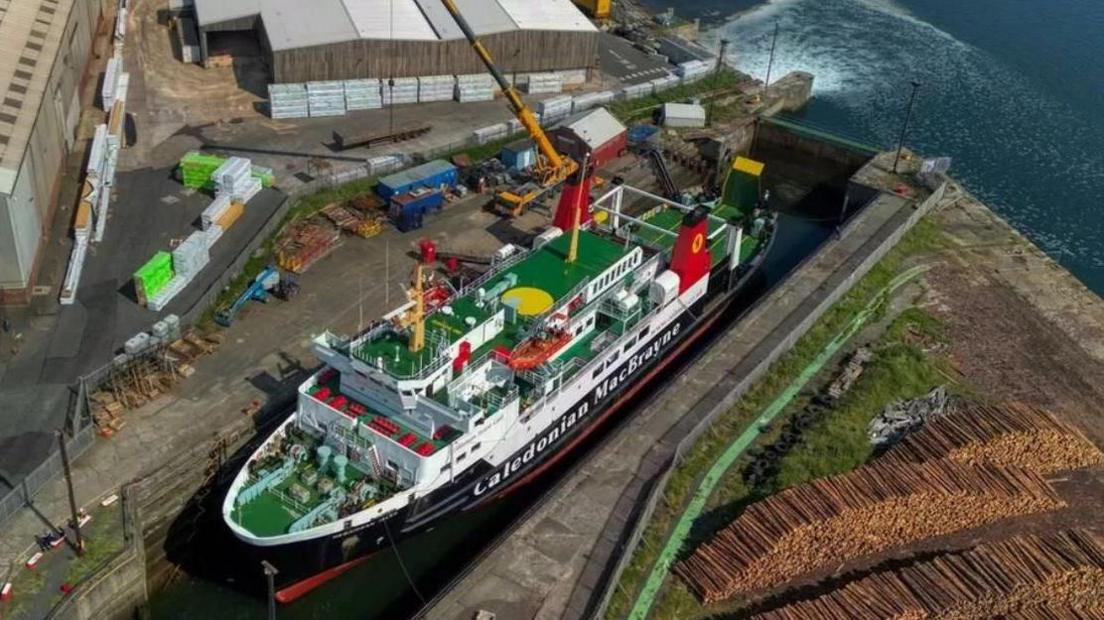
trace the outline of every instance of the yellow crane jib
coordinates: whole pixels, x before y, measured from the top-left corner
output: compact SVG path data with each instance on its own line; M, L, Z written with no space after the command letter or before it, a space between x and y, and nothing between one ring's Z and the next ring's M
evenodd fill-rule
M543 185L549 185L561 182L577 170L577 164L572 160L561 155L556 149L541 127L534 114L524 102L516 89L509 82L497 67L489 52L475 34L453 0L441 0L446 9L454 19L472 47L500 87L519 121L535 142L541 157L537 167Z

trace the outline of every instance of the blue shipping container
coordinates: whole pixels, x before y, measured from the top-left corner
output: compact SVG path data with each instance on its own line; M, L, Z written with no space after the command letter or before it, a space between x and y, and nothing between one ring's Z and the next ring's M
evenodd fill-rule
M458 182L458 171L456 167L443 160L434 160L385 177L380 180L376 191L383 199L388 200L397 195L406 193L419 188L438 188L442 186L454 187Z
M524 139L510 144L503 147L500 156L502 163L508 168L516 170L522 170L536 165L536 155L535 146L532 140Z
M650 125L636 125L629 128L627 137L630 144L640 144L651 140L659 131L658 127Z
M400 231L405 232L422 228L424 216L440 210L445 200L442 192L435 190L429 191L423 190L397 195L392 198L390 205L390 215Z

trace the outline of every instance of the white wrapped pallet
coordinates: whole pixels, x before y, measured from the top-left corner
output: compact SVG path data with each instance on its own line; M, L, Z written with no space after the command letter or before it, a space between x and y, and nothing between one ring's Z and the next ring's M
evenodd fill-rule
M215 223L204 231L204 239L208 250L223 236L224 232L223 228Z
M419 102L447 101L453 99L456 86L456 80L454 76L450 75L441 75L437 76L425 76L418 78L419 87L418 96Z
M477 143L481 144L485 144L494 140L504 137L508 134L508 128L506 122L478 129L473 132L473 136Z
M418 80L415 76L405 78L395 78L388 80L382 81L382 96L384 106L418 103Z
M403 166L405 162L403 155L386 155L373 157L366 160L366 163L369 174L380 174L394 170Z
M603 105L610 102L614 99L614 93L611 91L601 91L577 96L572 99L572 112L575 113Z
M585 84L587 77L587 69L576 69L574 70L565 70L556 72L560 75L564 87L577 87Z
M654 87L652 82L646 82L644 83L629 85L622 88L622 98L627 99L633 99L651 95L654 91Z
M195 231L172 251L173 269L175 274L191 277L203 269L209 261L208 247L205 233L201 231Z
M652 80L653 92L657 93L668 89L678 85L679 81L678 77L673 75L668 74L666 76Z
M457 101L464 102L486 101L494 99L496 84L491 74L482 73L480 74L462 74L456 76L455 97Z
M548 73L534 73L529 75L526 88L526 91L531 94L538 94L557 93L562 92L564 84L562 76L559 73L552 72Z
M231 206L231 195L224 193L216 197L216 198L201 214L201 229L205 230L209 230L214 224Z
M307 83L308 102L309 116L316 117L340 116L346 114L345 101L345 90L344 83L340 81L321 81Z
M119 78L123 70L123 61L120 55L114 55L108 61L105 69L104 80L101 91L101 99L104 111L110 111L115 99Z
M242 157L230 157L213 173L216 197L225 195L233 199L243 194L251 188L255 180L252 175L252 166L250 160Z
M252 177L242 185L235 189L231 196L232 200L244 204L246 204L262 190L263 186L259 179Z
M382 107L383 103L379 80L364 80L349 80L344 82L345 108L350 111L356 110L377 109Z
M78 234L71 255L59 297L59 303L63 305L69 305L74 304L88 246L88 234Z
M147 308L152 311L159 312L163 310L173 298L183 291L193 278L194 274L184 275L178 273L156 294L151 298L147 300Z
M308 92L305 84L295 83L273 84L268 85L271 117L275 119L286 118L305 118L309 116Z
M538 103L538 110L544 119L548 119L555 116L566 115L570 113L572 108L572 97L568 95L561 95L563 96L554 97L547 99Z

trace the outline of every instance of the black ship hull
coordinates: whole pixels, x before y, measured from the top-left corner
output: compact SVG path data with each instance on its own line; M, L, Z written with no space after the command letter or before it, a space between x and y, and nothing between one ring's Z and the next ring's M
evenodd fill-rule
M276 580L277 600L290 602L366 560L376 552L424 532L458 512L475 510L539 478L575 448L589 435L609 421L630 399L649 386L664 368L682 357L688 348L722 318L769 253L769 244L758 253L756 260L733 272L721 265L712 271L707 293L639 349L640 353L622 360L605 381L594 388L563 415L559 424L544 430L497 466L482 461L468 468L451 483L428 494L382 519L332 535L273 546L242 545L249 559L256 562L267 561L279 570Z

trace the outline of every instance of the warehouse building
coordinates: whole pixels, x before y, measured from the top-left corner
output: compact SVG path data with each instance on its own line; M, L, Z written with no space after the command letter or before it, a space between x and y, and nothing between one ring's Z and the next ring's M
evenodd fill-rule
M267 57L273 83L485 73L485 69L440 0L195 0L201 55L205 61L209 56L254 47ZM598 30L570 0L455 0L458 6L505 73L524 73L589 69L597 64Z
M2 0L0 4L0 303L24 303L29 300L32 282L47 230L63 162L73 147L80 114L79 87L88 62L94 33L102 14L103 0Z

